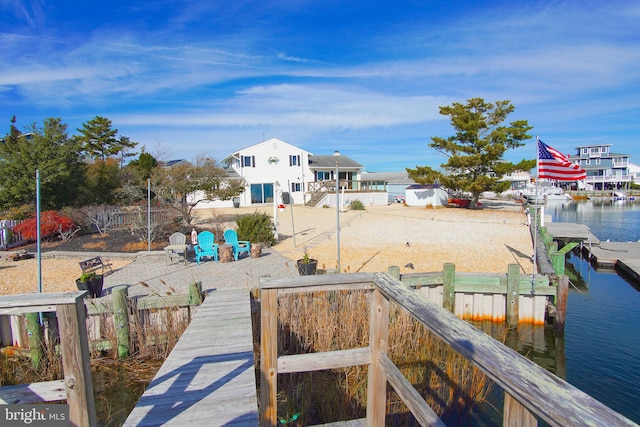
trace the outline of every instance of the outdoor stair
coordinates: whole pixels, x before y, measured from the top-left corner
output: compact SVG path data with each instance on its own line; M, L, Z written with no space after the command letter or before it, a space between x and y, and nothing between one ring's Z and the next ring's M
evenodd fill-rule
M323 199L326 194L327 193L321 192L316 192L312 194L310 198L306 203L307 206L311 206L313 207L317 206L319 202Z

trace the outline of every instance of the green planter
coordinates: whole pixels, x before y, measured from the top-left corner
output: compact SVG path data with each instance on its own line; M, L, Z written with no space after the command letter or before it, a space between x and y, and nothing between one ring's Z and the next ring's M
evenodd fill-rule
M301 276L310 275L316 275L318 261L315 259L311 259L307 260L299 259L297 262L298 271Z

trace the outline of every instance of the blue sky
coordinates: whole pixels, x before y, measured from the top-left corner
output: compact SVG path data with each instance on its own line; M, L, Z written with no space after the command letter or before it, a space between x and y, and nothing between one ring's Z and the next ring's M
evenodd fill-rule
M510 99L517 109L508 120L525 119L534 127L531 133L562 152L572 154L579 144L611 143L615 152L631 154L633 163L640 164L640 1L419 1L304 1L279 0L245 1L118 1L105 2L0 0L0 121L1 136L8 132L11 116L16 115L20 129L49 117L60 117L69 127L69 134L97 115L108 117L116 129L164 160L182 158L192 160L203 152L218 160L236 150L274 136L316 154L332 154L336 149L365 165L367 171L397 171L418 165L437 167L447 159L428 146L432 136L448 137L453 134L448 118L440 115L437 107L479 96L488 101ZM535 159L535 138L507 154L507 160Z

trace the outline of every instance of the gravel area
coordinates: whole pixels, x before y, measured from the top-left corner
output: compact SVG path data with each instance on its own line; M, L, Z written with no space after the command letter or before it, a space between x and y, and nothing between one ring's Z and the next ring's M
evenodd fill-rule
M38 268L37 259L33 258L14 261L8 259L9 253L2 253L0 260L0 295L38 292ZM81 274L79 263L88 257L68 258L43 258L41 268L43 292L59 292L77 290L75 281ZM113 259L103 258L103 262L111 262L113 271L130 263L133 259Z

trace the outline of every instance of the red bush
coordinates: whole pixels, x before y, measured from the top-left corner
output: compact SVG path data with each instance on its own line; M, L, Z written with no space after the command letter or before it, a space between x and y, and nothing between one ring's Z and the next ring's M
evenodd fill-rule
M68 231L75 227L74 221L69 217L62 215L55 211L47 211L41 212L40 219L40 224L41 234L42 238L51 236L55 233L61 231L63 232ZM31 240L36 240L37 236L37 222L35 216L33 216L28 219L13 227L12 230L16 233L20 233L24 239Z

